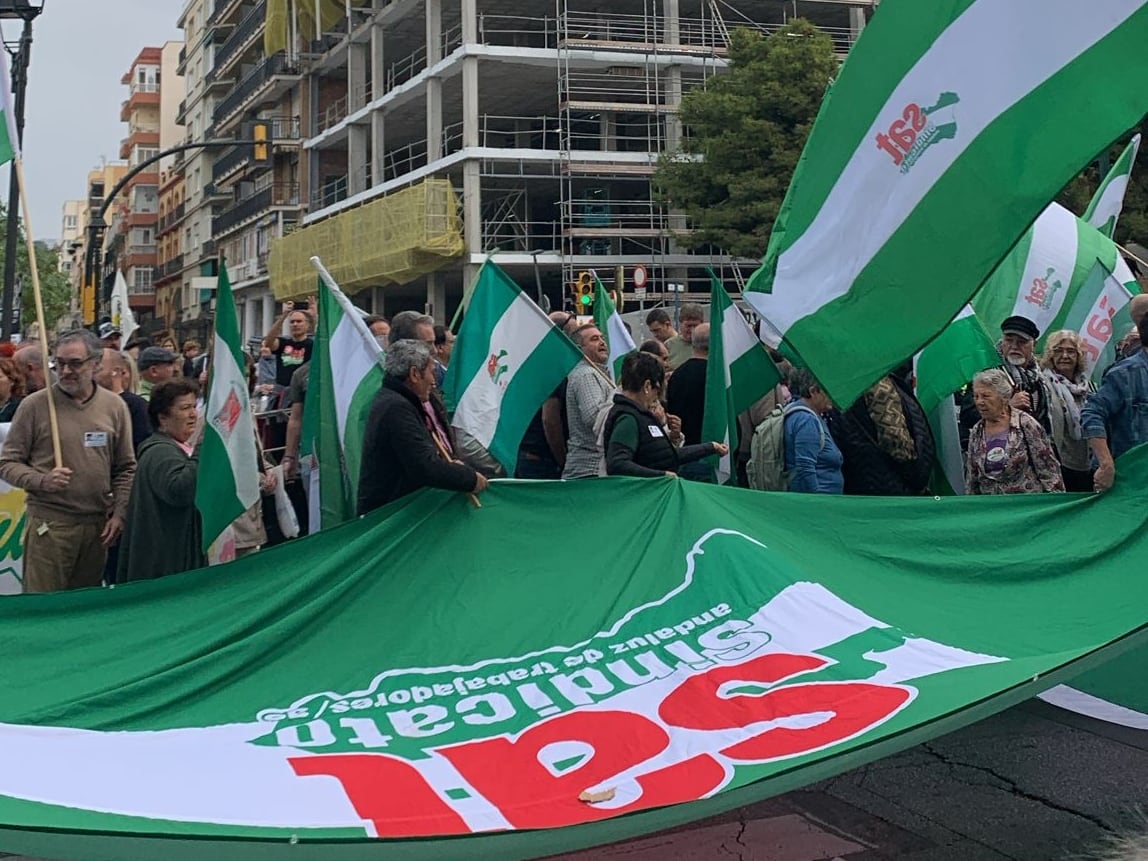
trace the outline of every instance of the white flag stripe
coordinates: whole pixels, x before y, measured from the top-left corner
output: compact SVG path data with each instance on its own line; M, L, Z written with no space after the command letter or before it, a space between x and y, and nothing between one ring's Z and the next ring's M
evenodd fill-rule
M243 408L229 436L220 435L223 442L234 478L236 495L246 509L250 507L260 498L258 464L253 417L244 397L241 401ZM229 397L233 391L247 393L247 374L236 363L229 344L217 332L214 341L212 380L209 401L206 407L206 417L208 422L225 410Z
M1113 317L1130 302L1131 297L1127 289L1115 276L1109 275L1105 280L1103 287L1079 327L1079 334L1083 340L1086 354L1086 373L1091 375L1097 362L1104 354L1107 345L1114 335Z
M452 423L456 427L464 429L473 436L484 446L489 447L494 437L500 419L503 393L518 371L526 367L530 356L553 328L553 324L530 298L520 292L494 325L489 338L490 344L511 345L516 360L509 363L509 368L497 381L484 365L467 384L456 408Z
M375 358L362 349L363 334L354 326L353 320L357 315L344 313L331 336L329 353L331 357L339 359L339 366L331 368L332 374L340 443L346 445L346 428L352 400L358 388L378 363L377 357L381 354L376 343Z
M947 28L891 94L808 229L778 259L772 294L783 301L769 303L770 320L783 330L848 292L859 274L881 250L946 171L961 157L967 147L998 117L1118 27L1144 5L1134 0L1093 0L1088 15L1080 15L1077 0L1011 0L1008 4L977 2ZM888 195L888 155L869 143L906 104L935 99L942 91L959 93L960 133L956 139L944 141L928 159L921 160ZM969 45L977 45L977 60L970 62ZM833 256L823 253L830 243L839 248ZM1062 22L1071 19L1074 26L1066 27Z
M1055 204L1047 207L1038 218L1030 232L1031 244L1012 313L1032 319L1041 333L1046 332L1049 326L1057 317L1069 293L1077 261L1079 236L1076 217L1064 207Z

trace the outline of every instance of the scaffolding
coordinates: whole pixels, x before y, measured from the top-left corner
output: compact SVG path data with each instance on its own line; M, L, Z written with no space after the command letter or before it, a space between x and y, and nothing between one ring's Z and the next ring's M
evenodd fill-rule
M576 8L579 0L556 0L559 126L560 248L563 284L572 284L587 258L642 257L656 292L662 292L671 273L664 263L682 219L671 215L657 199L651 184L659 155L679 145L682 134L677 114L685 86L704 86L728 52L728 31L712 0L699 2L697 18L663 13L661 0L634 0L623 12L620 4L599 4L602 8ZM601 279L612 287L616 268L606 264ZM608 64L596 58L606 51L619 59ZM689 69L674 63L674 58L689 58Z

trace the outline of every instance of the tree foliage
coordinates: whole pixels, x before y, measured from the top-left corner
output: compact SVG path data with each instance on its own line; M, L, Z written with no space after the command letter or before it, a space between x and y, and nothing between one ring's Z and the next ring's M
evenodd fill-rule
M731 32L730 70L682 97L680 116L688 131L680 153L667 153L660 162L654 181L660 196L670 207L684 211L689 218L694 232L681 240L690 250L714 244L733 256L761 256L828 84L837 73L838 62L830 36L800 18L770 36L742 28Z
M36 242L36 258L47 328L51 329L61 317L69 311L71 300L71 286L69 280L59 271L57 250L42 242ZM37 320L27 246L21 220L19 230L16 271L18 282L22 284L21 307L22 329ZM6 208L0 205L0 285L1 289L5 261L8 220Z

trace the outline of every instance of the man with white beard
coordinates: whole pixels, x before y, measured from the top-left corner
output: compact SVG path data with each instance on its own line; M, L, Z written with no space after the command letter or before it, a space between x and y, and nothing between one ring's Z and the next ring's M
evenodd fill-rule
M1004 362L1002 366L1014 384L1015 392L1011 400L1011 406L1029 412L1047 431L1051 432L1048 395L1041 372L1034 356L1035 343L1040 334L1036 323L1025 317L1014 314L1001 323L1002 340L996 346Z

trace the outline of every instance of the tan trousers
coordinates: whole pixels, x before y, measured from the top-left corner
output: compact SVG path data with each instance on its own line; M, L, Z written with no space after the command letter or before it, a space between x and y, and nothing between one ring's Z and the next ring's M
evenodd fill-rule
M38 593L55 592L101 585L107 552L100 538L104 523L70 523L54 520L43 520L29 513L26 517L24 536L23 587L25 593Z

